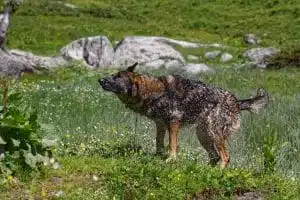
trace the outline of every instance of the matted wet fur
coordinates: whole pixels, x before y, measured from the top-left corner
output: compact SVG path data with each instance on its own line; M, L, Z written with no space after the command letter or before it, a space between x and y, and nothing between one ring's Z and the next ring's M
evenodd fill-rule
M238 100L231 92L215 87L209 86L199 81L186 79L180 76L174 75L156 77L135 73L134 70L137 64L137 62L125 70L98 80L104 90L115 93L120 100L129 108L153 120L156 124L157 131L156 136L156 143L157 153L160 154L164 151L164 137L167 130L169 134L169 156L167 162L176 158L178 145L178 134L180 127L189 124L197 124L197 136L201 144L208 153L211 165L216 165L221 159L221 167L226 167L229 163L230 159L225 146L225 142L232 133L239 131L240 127L240 118L239 113L243 110L247 110L253 112L257 112L267 104L268 100L268 96L265 90L261 88L257 90L257 94L255 97L243 100Z

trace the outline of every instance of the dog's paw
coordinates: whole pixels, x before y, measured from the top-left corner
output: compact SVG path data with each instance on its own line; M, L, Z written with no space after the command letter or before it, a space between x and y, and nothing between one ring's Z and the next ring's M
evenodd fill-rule
M176 161L177 159L177 155L172 155L170 156L166 159L166 163L170 163Z

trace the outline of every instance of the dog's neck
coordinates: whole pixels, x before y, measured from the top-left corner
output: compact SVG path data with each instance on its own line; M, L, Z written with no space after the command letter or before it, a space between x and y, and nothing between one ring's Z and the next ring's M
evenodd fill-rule
M143 75L135 74L131 76L132 86L130 93L126 94L127 95L121 94L117 95L121 101L125 103L126 106L130 108L143 114L144 110L142 109L145 105L146 104L150 103L154 100L161 96L163 94L166 87L166 82L158 78Z
M131 81L132 79L133 87L133 96L135 96L144 100L154 95L156 96L160 96L164 91L166 86L159 78L141 75L133 75Z

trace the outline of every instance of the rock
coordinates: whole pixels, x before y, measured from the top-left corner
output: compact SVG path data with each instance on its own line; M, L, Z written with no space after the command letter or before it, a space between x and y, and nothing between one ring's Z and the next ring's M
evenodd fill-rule
M225 52L225 53L222 54L220 60L220 61L224 63L225 62L227 62L233 59L233 56L230 54Z
M139 67L152 68L156 69L163 66L167 68L184 66L186 62L182 55L173 47L191 48L214 47L220 48L224 46L217 44L202 44L176 40L164 37L131 36L126 37L116 44L115 48L113 48L111 42L104 36L96 36L94 37L82 38L72 42L65 47L61 49L61 55L68 60L83 60L88 67L94 68L115 67L120 68L125 67L135 62L139 62ZM191 60L196 60L196 57L190 57Z
M60 164L57 162L55 163L54 163L52 167L54 167L52 168L56 170L60 168L61 168Z
M188 60L193 61L198 61L199 59L200 58L194 55L188 55L187 58Z
M260 37L259 39L256 35L252 34L245 34L243 38L245 43L250 44L259 44L261 42Z
M251 65L262 68L266 68L268 63L268 58L270 58L272 56L276 55L277 52L278 54L278 50L272 47L268 47L270 48L254 48L246 51L243 55L243 56L249 60Z
M64 191L60 190L58 191L53 191L49 193L49 196L52 200L53 196L55 198L60 198L64 196L65 195Z
M113 46L106 36L98 36L94 37L82 38L72 42L60 50L61 54L65 59L70 60L84 60L86 64L92 68L103 68L111 66L112 64L114 52Z
M22 57L15 56L7 53L1 50L0 51L0 76L10 77L15 78L20 78L23 72L25 72L32 73L36 71L34 67L35 67L35 65L31 60L27 60Z
M162 59L158 59L160 60L156 60L151 62L145 63L145 65L143 67L154 69L158 69L163 67L165 65L165 61Z
M125 67L135 62L137 62L144 66L148 63L152 63L157 60L160 64L163 59L165 67L166 66L171 64L177 66L184 66L185 60L181 54L176 50L173 47L177 45L186 46L192 46L196 44L179 41L174 40L160 37L140 37L127 37L123 40L119 42L115 48L115 52L113 62L113 66Z
M64 6L72 9L76 9L78 7L74 5L69 3L64 3Z
M209 59L213 59L221 55L221 51L214 51L210 52L206 52L204 56L205 58Z
M188 64L184 66L183 71L189 74L197 74L205 72L212 72L214 71L205 64L203 63L198 64L192 63L188 63Z
M168 70L170 71L180 69L184 66L176 60L168 59L170 60L165 60L165 64L164 67Z
M56 3L61 4L66 7L69 8L74 9L78 8L78 7L74 5L69 3L65 3L62 1L56 1Z
M24 61L32 63L32 64L35 68L39 68L48 69L57 67L64 66L69 64L69 62L65 60L62 56L48 56L50 57L42 56L37 56L31 53L32 52L27 52L19 50L11 50L10 53L12 55L18 57Z

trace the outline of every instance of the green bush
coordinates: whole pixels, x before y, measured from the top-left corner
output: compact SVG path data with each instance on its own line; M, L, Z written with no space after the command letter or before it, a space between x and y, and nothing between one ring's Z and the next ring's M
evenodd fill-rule
M17 103L14 104L10 104L6 113L2 107L0 110L0 155L0 174L14 174L19 171L30 171L38 168L43 163L47 163L51 155L50 146L52 145L44 144L40 132L40 126L37 120L37 112L32 112L28 114L22 111L19 107ZM20 96L17 92L9 95L9 102L18 101L22 98Z

